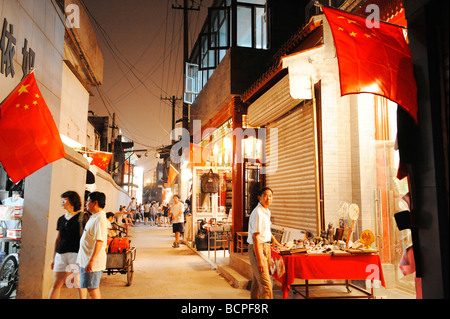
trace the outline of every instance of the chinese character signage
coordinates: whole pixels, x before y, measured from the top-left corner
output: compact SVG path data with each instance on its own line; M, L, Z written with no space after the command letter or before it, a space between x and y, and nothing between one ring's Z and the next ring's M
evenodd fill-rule
M8 23L8 20L5 18L2 26L0 42L0 72L7 78L10 74L13 78L15 74L14 63L14 57L16 53L16 44L17 40L14 36L14 26ZM28 48L28 41L26 38L24 41L24 46L22 49L23 59L22 61L23 79L28 75L31 69L33 69L35 61L35 52L30 48Z

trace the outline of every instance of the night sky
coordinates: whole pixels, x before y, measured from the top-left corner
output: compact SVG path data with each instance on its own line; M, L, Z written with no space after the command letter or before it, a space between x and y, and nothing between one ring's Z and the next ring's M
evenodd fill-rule
M94 95L90 101L90 108L98 117L115 114L118 124L126 138L135 142L135 149L149 149L150 157L143 157L136 164L144 168L144 173L151 174L156 164L155 152L156 148L170 143L170 134L172 123L172 102L160 99L173 97L182 98L183 82L182 60L183 56L183 11L173 9L171 5L182 5L183 0L89 0L84 2L95 21L92 22L104 57L104 76L103 85L97 89L91 89ZM207 12L213 0L194 0L195 7L200 7L200 11L190 11L190 37L189 42L192 47L204 22ZM175 120L182 118L182 104L179 100L177 104Z

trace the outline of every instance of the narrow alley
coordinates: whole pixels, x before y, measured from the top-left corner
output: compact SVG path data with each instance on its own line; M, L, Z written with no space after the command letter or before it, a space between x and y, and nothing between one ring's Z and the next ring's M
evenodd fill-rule
M127 280L127 275L118 273L109 275L104 273L102 277L100 289L103 299L196 299L215 300L221 299L250 300L250 290L233 288L211 265L190 248L183 244L177 249L172 248L174 237L171 227L158 227L137 223L136 227L130 227L130 234L131 246L136 247L136 258L134 262L134 274L131 286L126 286ZM380 299L413 299L414 295L394 289L388 290L381 288L376 290L375 295ZM61 299L78 299L77 290L65 286L61 292ZM316 297L323 297L330 293L330 289L336 294L346 294L344 288L340 291L336 291L336 288L329 288L323 287L321 291L316 291ZM274 279L274 299L282 299L281 285ZM303 297L290 291L288 299L303 299Z
M134 264L134 274L131 286L126 287L127 277L120 273L111 275L103 274L100 287L103 299L249 299L251 293L247 290L234 288L209 265L206 261L185 245L181 245L178 249L171 248L174 238L171 227L156 227L138 223L135 227L131 227L131 245L136 247L137 252ZM61 293L61 298L70 299L78 298L77 290L65 287Z

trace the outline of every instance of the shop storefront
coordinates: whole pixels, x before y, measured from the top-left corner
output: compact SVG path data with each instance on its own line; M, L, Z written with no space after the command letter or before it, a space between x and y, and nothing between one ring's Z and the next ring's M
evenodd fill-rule
M219 236L222 242L217 248L226 250L225 256L234 251L235 247L235 233L244 229L251 212L258 202L256 194L261 185L260 173L261 167L262 142L259 138L256 130L246 131L245 116L240 112L233 112L233 115L213 128L203 126L203 134L200 144L193 146L196 151L191 151L193 163L191 173L185 175L191 178L190 186L191 192L191 216L187 217L185 238L191 246L200 251L208 251L208 235L210 239L209 250L214 249L212 236ZM202 161L195 160L195 152L200 153ZM226 108L224 114L228 114L231 108ZM220 114L215 118L221 118Z
M207 234L213 228L221 227L227 231L231 231L232 219L232 176L233 151L233 137L232 133L233 125L232 118L228 120L202 138L201 144L196 146L202 154L204 160L201 166L197 166L201 163L194 163L192 167L192 177L191 216L188 221L189 225L188 229L190 233L185 235L191 240L191 244L198 250L208 250Z
M275 231L280 229L286 242L308 233L313 237L318 236L329 227L347 229L352 241L358 240L362 232L367 229L373 232L376 240L374 244L381 258L387 286L401 288L414 293L414 275L404 276L399 267L403 255L412 242L409 230L399 231L394 219L394 213L409 209L402 197L408 193L408 181L396 179L399 160L399 155L395 148L397 129L397 105L383 98L368 94L340 97L338 69L333 40L326 20L318 16L314 18L315 33L309 25L296 37L302 39L294 53L286 52L282 60L283 69L288 71L288 75L280 76L282 70L274 70L264 81L272 84L263 91L254 90L247 93L245 100L248 104L248 124L253 127L264 127L268 130L264 153L267 172L262 176L265 185L274 189L274 197L271 209ZM351 211L359 212L353 221ZM275 129L276 134L268 134Z

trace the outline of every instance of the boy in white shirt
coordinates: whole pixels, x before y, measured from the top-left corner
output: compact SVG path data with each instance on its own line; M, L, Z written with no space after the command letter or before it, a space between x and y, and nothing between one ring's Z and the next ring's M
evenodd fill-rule
M92 215L86 225L82 236L80 240L80 248L78 253L77 262L80 267L80 288L84 290L83 298L86 298L86 288L92 299L100 299L101 297L99 286L101 277L104 269L106 269L106 261L107 257L106 252L107 241L108 223L104 209L106 200L105 194L100 192L94 192L89 194L86 204L89 211Z
M179 196L174 194L173 199L174 203L170 208L173 220L173 233L175 233L175 241L172 247L174 248L178 248L179 246L179 242L180 234L185 232L184 231L184 206L179 200Z

